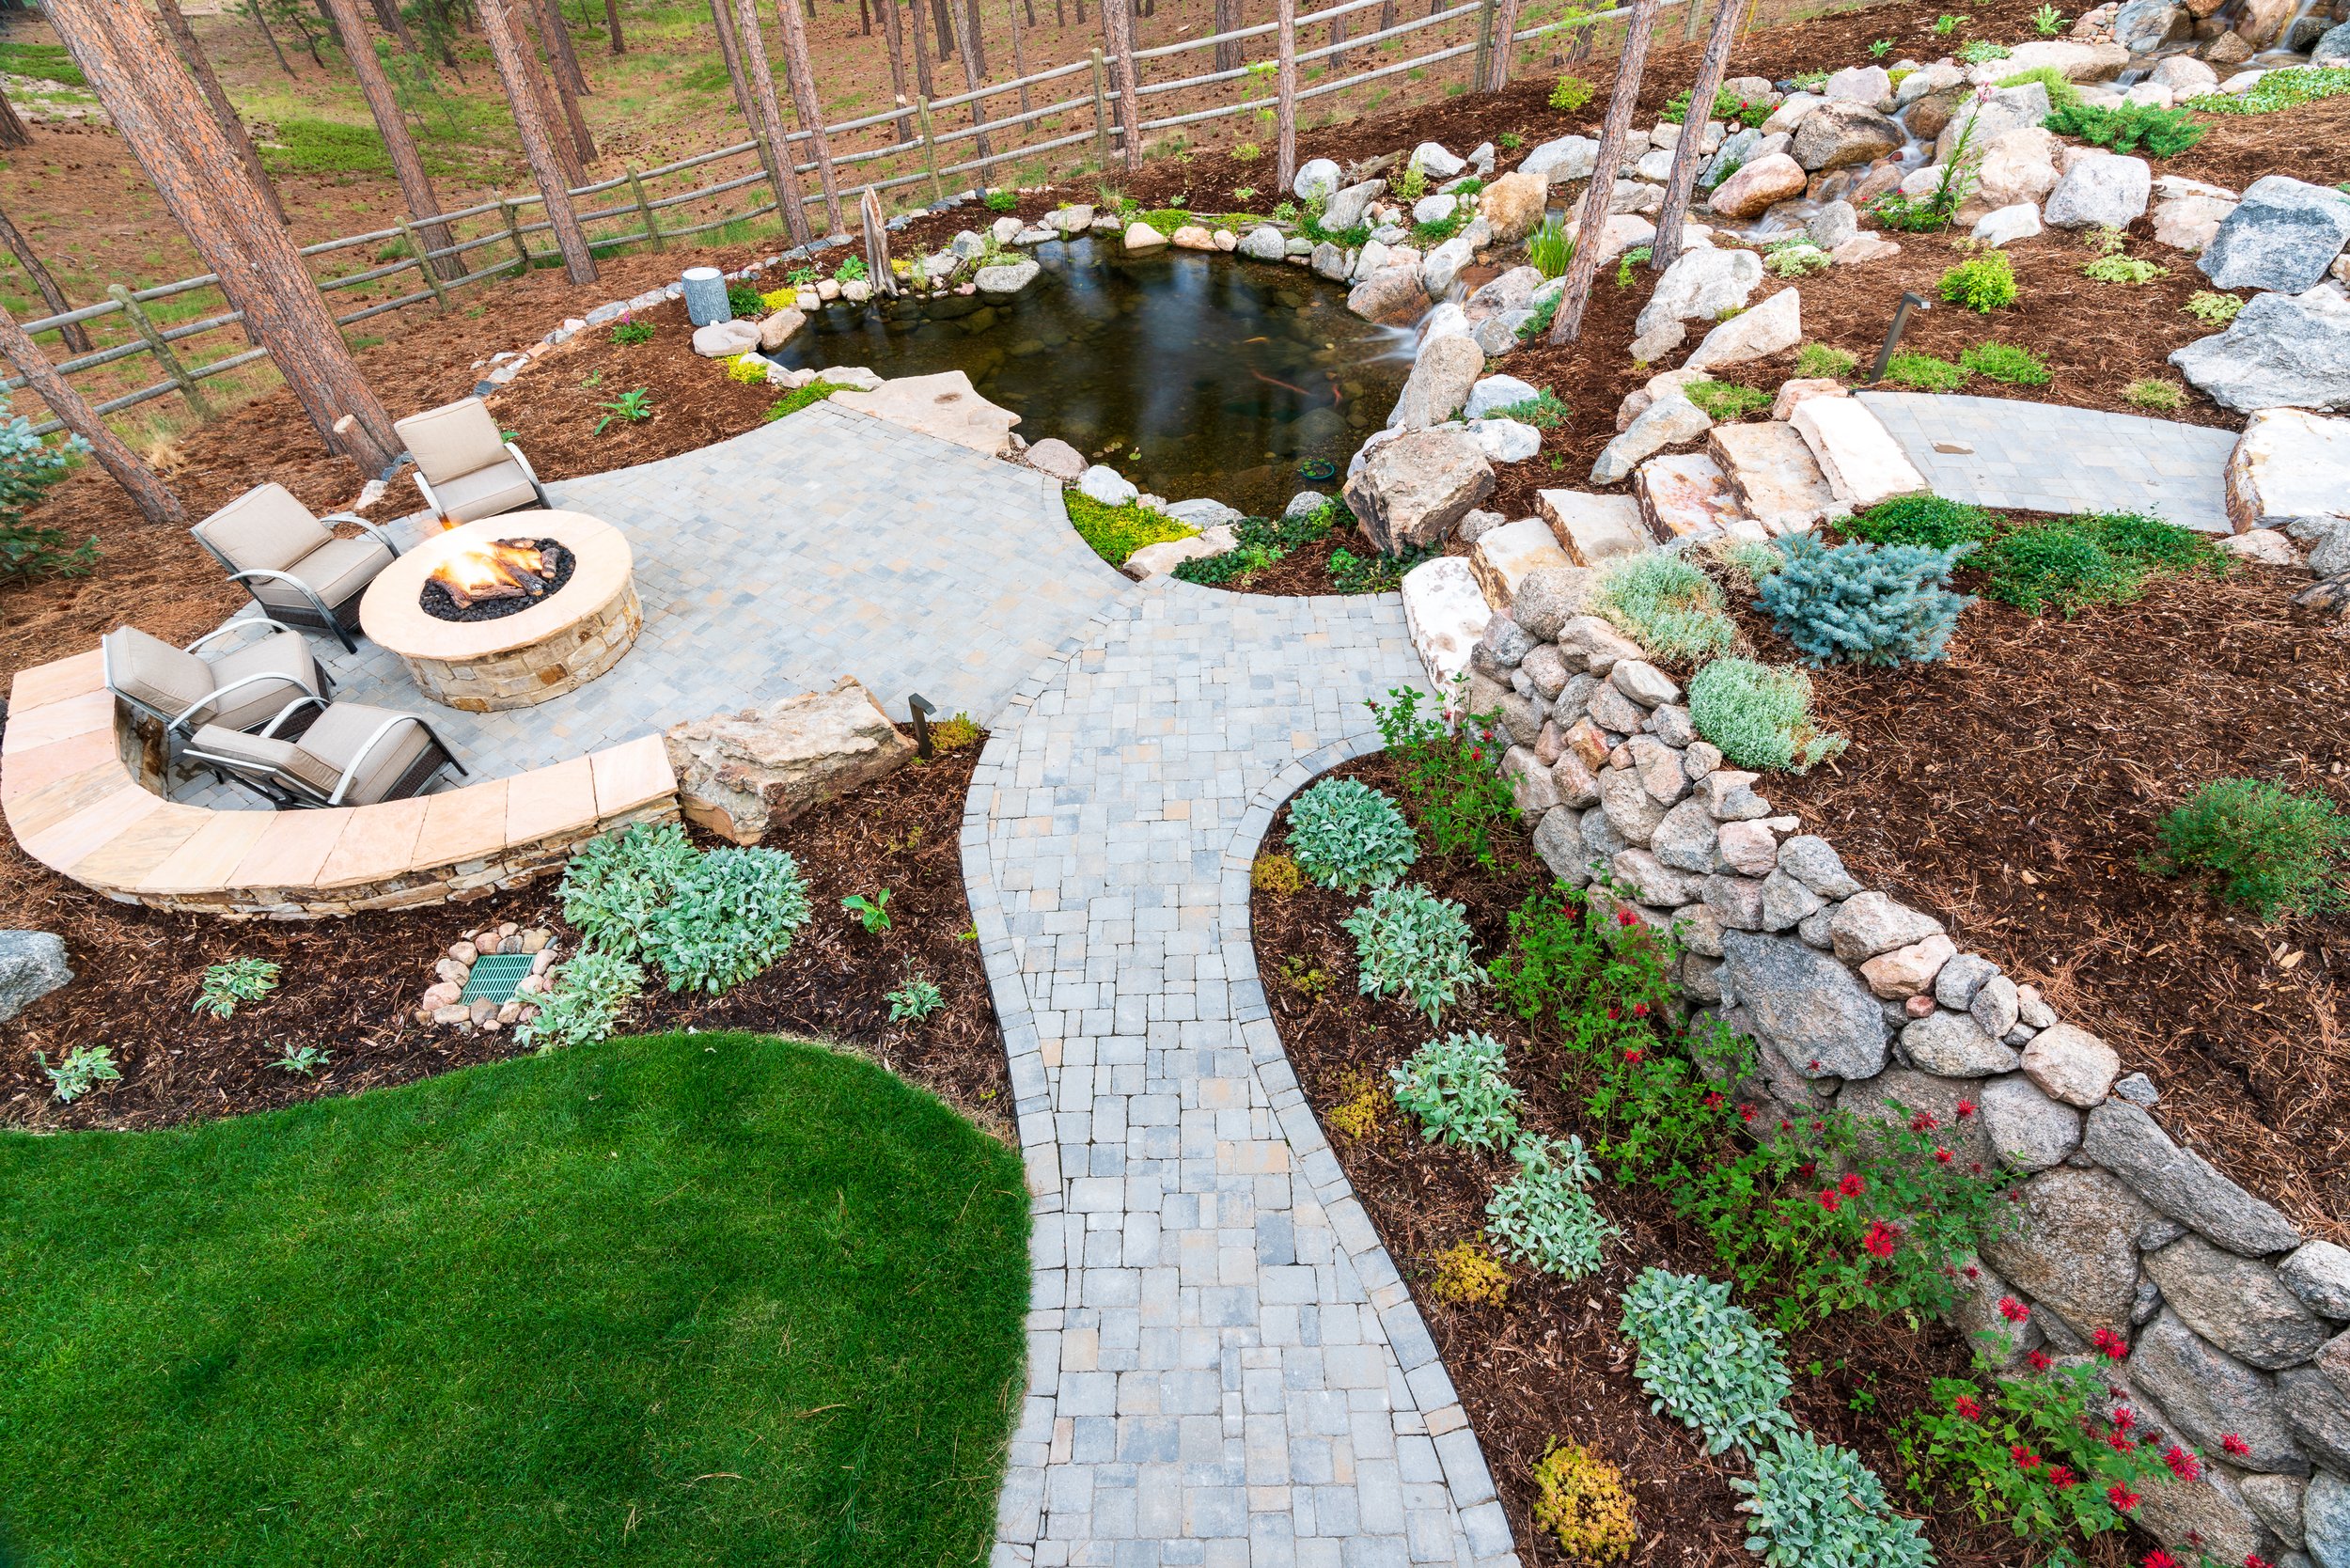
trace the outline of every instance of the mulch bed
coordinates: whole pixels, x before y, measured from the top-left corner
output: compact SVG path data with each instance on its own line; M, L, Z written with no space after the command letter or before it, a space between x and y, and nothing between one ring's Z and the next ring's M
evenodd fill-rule
M2288 601L2307 577L2280 568L2243 566L2222 580L2201 575L2154 581L2138 601L2035 618L1986 601L1966 611L1944 661L1890 670L1827 668L1813 674L1819 723L1850 737L1850 750L1805 776L1773 776L1764 794L1835 845L1857 877L1947 920L1962 949L1977 949L2043 989L2060 1014L2109 1041L2128 1069L2149 1072L2164 1097L2156 1115L2185 1140L2314 1233L2350 1241L2350 914L2262 924L2196 885L2142 870L2158 819L2196 787L2224 776L2257 776L2350 805L2350 683L2341 631L2295 623ZM1744 627L1764 660L1792 663L1796 655L1762 619L1747 613Z
M463 933L502 919L552 927L565 957L576 950L577 933L561 921L555 877L484 901L341 920L242 923L124 907L35 867L10 839L0 852L0 927L52 930L64 937L77 979L0 1027L0 1121L33 1127L156 1127L399 1083L521 1053L512 1032L475 1033L416 1023L413 1012L444 949ZM976 743L876 780L770 833L768 844L793 854L808 882L812 917L776 966L717 997L652 988L623 1024L625 1030L749 1029L848 1043L1009 1137L1008 1070L964 892L959 843L964 798L980 748ZM205 966L243 955L281 964L280 990L223 1022L189 1011ZM55 1104L34 1052L55 1063L74 1045L111 1043L124 1080L69 1105ZM923 1021L891 1024L885 996L918 971L943 991L948 1005ZM889 931L870 936L840 908L841 898L888 888ZM326 1047L333 1061L309 1079L269 1066L288 1046Z
M1577 1439L1621 1468L1634 1494L1641 1541L1633 1562L1700 1566L1753 1562L1728 1481L1744 1467L1706 1455L1690 1431L1652 1410L1632 1372L1635 1350L1618 1330L1621 1294L1646 1266L1719 1276L1711 1247L1652 1188L1601 1181L1592 1190L1605 1215L1622 1230L1599 1274L1573 1281L1513 1265L1507 1307L1448 1305L1426 1291L1432 1255L1479 1232L1493 1187L1513 1168L1503 1159L1430 1144L1390 1105L1375 1136L1359 1141L1331 1133L1335 1152L1416 1296L1492 1467L1522 1558L1530 1567L1571 1561L1532 1526L1529 1469L1554 1436ZM1256 956L1289 1058L1319 1115L1348 1097L1349 1074L1385 1074L1434 1035L1478 1028L1506 1043L1524 1125L1553 1135L1594 1135L1574 1086L1561 1081L1574 1059L1553 1029L1531 1027L1481 994L1445 1012L1438 1028L1405 1005L1358 996L1352 940L1339 924L1360 900L1309 886L1283 899L1261 894L1253 901ZM1880 1473L1899 1506L1914 1508L1888 1428L1921 1401L1931 1378L1964 1373L1969 1347L1938 1323L1914 1333L1901 1323L1846 1312L1787 1341L1787 1361L1795 1374L1792 1412L1813 1432L1854 1448ZM1528 891L1552 882L1524 839L1504 835L1499 866L1485 871L1468 856L1420 860L1412 876L1440 896L1465 904L1483 958L1507 950L1507 917ZM1938 1507L1924 1517L1945 1568L2011 1568L2021 1545L2003 1527L1984 1527L1957 1508ZM1392 760L1379 755L1336 770L1400 796ZM2107 1537L2088 1553L2090 1562L2115 1568L2125 1560L2118 1541ZM1284 977L1316 970L1328 981L1317 997ZM1263 847L1286 849L1286 817Z

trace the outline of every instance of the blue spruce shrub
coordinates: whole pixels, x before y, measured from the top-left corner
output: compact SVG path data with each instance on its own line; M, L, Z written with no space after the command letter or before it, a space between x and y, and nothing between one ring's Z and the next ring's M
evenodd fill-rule
M1761 585L1757 602L1799 651L1815 664L1852 663L1885 666L1940 658L1960 613L1972 600L1947 589L1948 577L1958 557L1974 546L1965 541L1941 550L1912 544L1879 545L1857 541L1827 547L1810 535L1792 535L1778 541L1787 564Z

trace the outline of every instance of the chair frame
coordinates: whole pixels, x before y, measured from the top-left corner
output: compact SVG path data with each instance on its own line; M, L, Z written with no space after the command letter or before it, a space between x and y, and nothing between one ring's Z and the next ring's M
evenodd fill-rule
M552 510L552 504L532 465L513 441L502 441L501 445L517 464L531 486L540 510ZM445 528L460 525L458 521L443 508L419 463L412 476L427 507ZM490 515L509 515L504 512Z
M190 530L198 543L223 566L231 581L246 585L249 594L255 582L276 581L290 585L306 600L318 621L316 629L332 633L349 653L357 651L351 629L358 625L360 602L365 590L353 594L338 610L329 608L314 589L289 572L267 569L241 570L202 533L200 525ZM395 560L403 553L383 526L348 510L318 515L319 523L329 525L341 522L352 523L386 549ZM256 595L253 602L266 612L281 616L301 613L265 604Z
M444 767L453 767L460 776L470 776L469 771L429 722L417 714L400 713L388 715L368 738L342 771L333 792L321 796L313 785L276 767L258 764L248 759L225 757L187 745L183 754L209 766L217 776L233 776L279 808L326 808L342 807L345 792L376 746L403 724L414 723L424 730L431 745L382 798L382 803L416 796ZM257 734L264 738L277 738L276 729L305 702L316 703L322 712L328 703L306 693Z
M102 668L107 688L118 699L135 711L163 724L167 741L185 738L203 720L197 716L230 694L249 686L281 682L295 688L298 696L270 720L270 732L304 701L321 699L290 676L270 671L243 677L216 687L209 696L175 713L157 709L122 690L115 683L110 653L101 641ZM265 616L238 618L186 645L181 651L192 654L211 641L253 627L267 627L273 632L300 635L294 629ZM334 679L315 654L310 655L312 671L326 694L334 690Z

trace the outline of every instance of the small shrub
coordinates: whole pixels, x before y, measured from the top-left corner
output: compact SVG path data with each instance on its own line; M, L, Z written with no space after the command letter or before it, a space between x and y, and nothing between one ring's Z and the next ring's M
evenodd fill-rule
M1918 1521L1894 1512L1878 1477L1851 1450L1799 1432L1779 1433L1771 1448L1757 1454L1754 1479L1731 1478L1731 1488L1746 1496L1738 1510L1751 1515L1754 1533L1747 1544L1767 1568L1930 1568L1935 1559Z
M1688 383L1682 390L1687 399L1718 423L1738 420L1769 410L1774 400L1774 394L1767 390L1707 379Z
M1962 369L2005 384L2038 386L2048 384L2051 374L2044 360L2031 351L2011 344L1993 341L1977 345L1963 352L1959 363Z
M840 907L870 935L885 933L893 923L886 907L891 896L891 889L882 886L870 897L859 893L840 899Z
M1537 341L1550 332L1555 322L1557 310L1563 291L1539 294L1531 308L1532 314L1515 329L1515 339L1522 344ZM1571 263L1573 249L1571 242L1563 254Z
M1911 544L1946 551L1962 544L1985 542L1997 536L1998 520L1989 511L1929 494L1894 498L1855 513L1837 526L1845 536L1885 544Z
M932 738L934 752L951 752L976 743L984 732L966 712L958 712L952 718L932 724Z
M1798 353L1794 367L1795 377L1814 379L1841 379L1851 374L1856 367L1856 359L1853 354L1829 345L1813 342L1805 344Z
M1465 1240L1433 1256L1434 1269L1429 1285L1430 1293L1439 1300L1454 1305L1507 1306L1509 1274L1483 1246L1473 1240Z
M53 1085L53 1099L69 1104L87 1093L100 1083L120 1081L121 1074L114 1059L112 1047L105 1044L71 1047L56 1066L51 1067L43 1051L35 1051L37 1061Z
M627 319L617 322L612 329L611 338L615 344L625 346L639 345L652 340L657 334L652 323Z
M1251 866L1251 889L1276 898L1284 898L1295 893L1304 886L1304 876L1295 860L1288 855L1265 854L1256 857Z
M1828 253L1807 241L1796 241L1773 246L1764 257L1764 266L1773 275L1786 279L1798 278L1827 270L1833 261Z
M2106 284L2141 286L2168 274L2168 269L2153 261L2116 253L2099 257L2084 264L2080 270L2083 275L2093 281Z
M1726 651L1735 638L1735 626L1727 617L1720 588L1701 571L1679 557L1652 553L1612 563L1603 569L1590 593L1590 608L1656 656L1694 663Z
M945 1007L945 998L939 987L925 976L916 973L911 975L901 988L885 994L885 999L889 1003L891 1022L919 1022Z
M2166 159L2190 149L2206 133L2186 108L2162 109L2150 104L2128 103L2113 108L2092 105L2076 99L2070 104L2054 110L2042 123L2047 130L2126 154L2141 149L2153 157Z
M1512 791L1496 771L1508 743L1493 731L1494 714L1466 715L1456 730L1442 712L1421 713L1419 693L1408 687L1391 689L1389 704L1370 703L1388 753L1396 759L1406 800L1434 851L1440 855L1468 850L1485 866L1494 864L1493 827L1515 815Z
M2266 781L2235 776L2202 786L2165 816L2156 827L2161 867L2172 873L2201 872L2218 880L2221 898L2254 909L2262 920L2315 913L2350 903L2342 870L2350 855L2350 817L2323 795L2299 793Z
M1281 983L1310 1000L1318 1000L1330 990L1331 978L1326 969L1310 964L1301 956L1292 955L1283 961L1278 976Z
M1953 391L1965 381L1966 372L1952 363L1925 353L1905 352L1893 355L1888 363L1885 379L1891 384L1918 391L1937 393Z
M1545 387L1535 397L1494 411L1494 416L1512 419L1546 431L1565 429L1571 420L1571 409L1551 390Z
M2044 2L2032 14L2031 20L2035 32L2044 39L2056 36L2064 27L2064 19L2051 4L2047 4Z
M1727 87L1718 87L1716 92L1711 113L1708 118L1748 127L1758 127L1770 117L1771 107L1767 102L1747 100L1732 92ZM1686 123L1691 94L1685 90L1668 101L1661 118L1675 123Z
M1989 249L1947 269L1939 279L1938 291L1941 298L1982 314L2013 305L2019 293L2009 256L2002 250Z
M1499 1254L1546 1273L1571 1278L1580 1278L1599 1269L1606 1242L1620 1232L1600 1213L1586 1186L1597 1173L1578 1137L1562 1141L1533 1136L1519 1142L1512 1152L1520 1170L1513 1179L1498 1187L1486 1208L1485 1234Z
M1525 136L1514 131L1504 131L1496 139L1502 151L1516 151L1525 146Z
M1947 589L1950 573L1960 555L1975 546L1964 543L1938 550L1918 545L1879 545L1860 541L1829 547L1808 534L1792 534L1778 542L1787 565L1761 586L1757 603L1798 651L1815 664L1852 663L1884 666L1939 659L1961 612L1970 601Z
M1653 250L1652 245L1635 245L1628 248L1620 255L1615 274L1615 284L1620 289L1629 289L1633 284L1639 269L1644 268L1653 259Z
M2000 78L1997 86L2003 88L2021 86L2036 83L2042 86L2047 94L2052 109L2077 103L2081 100L2078 89L2060 69L2051 66L2043 66Z
M1120 568L1137 550L1155 543L1194 537L1198 531L1166 514L1133 500L1116 507L1105 506L1074 488L1065 491L1063 498L1073 525L1087 544L1106 562Z
M1602 1568L1626 1560L1637 1539L1633 1502L1619 1469L1574 1441L1552 1439L1543 1457L1530 1469L1537 1490L1531 1513L1537 1529L1550 1532L1569 1559Z
M1244 141L1235 144L1230 150L1229 156L1233 162L1251 163L1260 160L1263 155L1260 145L1251 141Z
M2231 323L2246 303L2240 296L2211 290L2199 290L2192 295L2182 308L2200 322L2216 329L2223 329Z
M1731 1303L1729 1284L1651 1267L1622 1295L1622 1331L1638 1347L1634 1373L1653 1398L1653 1409L1668 1414L1698 1432L1710 1454L1759 1455L1770 1438L1795 1430L1783 1405L1791 1391L1791 1381L1779 1350L1779 1336Z
M313 1045L289 1045L282 1046L280 1055L268 1063L271 1068L307 1077L314 1076L318 1069L331 1062L331 1053Z
M677 823L635 827L593 840L573 855L560 888L566 920L586 933L591 944L619 957L649 960L662 970L671 990L725 991L760 972L782 955L810 914L806 883L791 855L768 849L726 847L704 854L694 849Z
M796 306L799 291L796 286L788 286L766 291L760 296L762 309L769 312Z
M1417 162L1409 163L1394 183L1394 193L1399 201L1407 208L1421 199L1427 193L1427 174L1425 168Z
M1548 280L1565 275L1572 262L1574 245L1557 217L1545 217L1542 224L1527 238L1528 260Z
M1548 98L1549 106L1555 110L1571 113L1582 109L1591 101L1595 90L1591 83L1577 76L1562 75L1556 81Z
M738 384L763 384L767 381L769 362L757 353L746 353L737 356L728 362L727 373L729 380Z
M1400 879L1418 858L1418 841L1401 811L1386 794L1354 778L1324 778L1304 792L1291 804L1289 847L1298 868L1318 886L1351 892L1388 886Z
M2174 412L2185 405L2186 390L2177 383L2161 378L2140 377L2129 382L2123 391L2123 400L2136 408L2155 413Z
M730 311L736 318L755 318L760 314L764 306L764 300L760 290L748 281L735 280L727 285L727 300Z
M277 988L280 967L274 963L245 956L207 967L191 1011L208 1012L217 1019L230 1018L241 1004L258 1002Z
M1357 1142L1371 1139L1381 1135L1386 1107L1392 1103L1392 1096L1384 1082L1359 1067L1351 1067L1341 1074L1337 1093L1324 1120L1331 1130Z
M1516 1107L1523 1095L1507 1079L1505 1047L1490 1036L1470 1031L1423 1044L1403 1065L1389 1072L1393 1099L1399 1108L1420 1121L1424 1140L1469 1149L1489 1151L1506 1147L1517 1135Z
M2135 599L2148 576L2199 569L2216 569L2221 557L2201 536L2143 514L2124 512L2056 519L2011 530L1984 547L1975 564L1984 572L1983 595L2034 615L2052 608L2068 616L2090 604Z
M1688 693L1692 725L1737 768L1757 770L1785 769L1798 773L1843 750L1845 738L1818 731L1810 715L1810 681L1800 668L1766 666L1740 658L1721 658L1707 664L1690 680Z
M604 415L594 426L591 433L600 434L616 421L632 423L644 421L652 417L653 411L649 388L639 387L620 394L613 400L596 405Z
M1019 203L1019 193L1015 190L999 188L987 191L982 199L987 210L1000 213L1008 213L1015 211Z
M589 948L579 952L555 972L553 990L537 1000L537 1016L517 1030L518 1042L544 1053L556 1048L594 1043L610 1036L624 1012L641 993L645 977L642 966L616 954Z
M1367 902L1340 924L1355 939L1359 972L1358 988L1363 995L1384 997L1397 995L1429 1015L1433 1025L1443 1008L1453 1003L1464 989L1480 982L1485 975L1471 959L1472 937L1463 905L1441 899L1417 884L1375 889Z
M1989 39L1969 39L1955 54L1961 63L1971 65L1986 64L1994 60L2009 57L2013 51Z

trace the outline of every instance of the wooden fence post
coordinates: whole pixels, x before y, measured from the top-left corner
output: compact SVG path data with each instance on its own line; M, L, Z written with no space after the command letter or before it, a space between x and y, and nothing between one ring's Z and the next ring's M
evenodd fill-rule
M443 313L448 309L449 304L445 288L433 260L427 256L425 243L406 215L397 219L400 231L412 256L415 258L420 274L435 298L437 306Z
M917 115L919 130L933 202L943 200L944 195L930 102L925 96L917 99Z
M199 420L210 423L215 416L200 387L129 289L119 283L108 286L107 293L114 299Z
M1277 171L1281 193L1284 198L1292 194L1296 171L1296 139L1295 102L1296 87L1295 0L1277 0Z
M1477 90L1489 90L1492 78L1496 0L1481 0L1478 22L1477 48L1474 56L1472 82Z
M521 231L516 211L518 203L493 190L492 196L498 203L509 239L516 251L522 273L525 275L533 262L525 238Z
M1109 126L1104 58L1101 49L1095 46L1090 53L1095 130L1095 160L1098 168L1106 171L1109 165L1111 139Z
M655 213L644 192L638 172L629 165L625 171L629 185L639 212L645 222L649 237L656 252L666 251L666 242L658 227Z
M0 353L6 354L68 429L89 444L92 456L128 493L149 523L161 525L185 525L184 508L173 493L116 436L90 404L73 389L7 310L0 308Z

